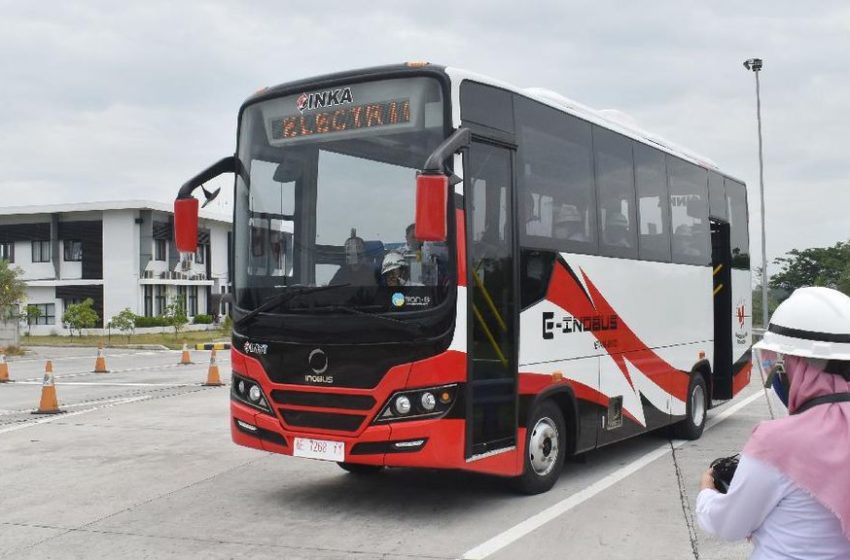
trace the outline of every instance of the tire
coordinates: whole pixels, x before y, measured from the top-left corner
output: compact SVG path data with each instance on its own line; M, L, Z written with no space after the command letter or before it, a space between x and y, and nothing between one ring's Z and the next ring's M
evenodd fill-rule
M686 418L672 426L672 435L677 438L691 440L695 440L700 438L704 429L707 417L708 402L707 393L707 386L702 374L696 372L692 373L687 393L688 397L686 405Z
M522 493L531 495L545 492L551 489L559 477L563 468L566 450L566 430L563 415L559 407L552 400L544 400L535 407L530 416L526 432L524 465L523 474L513 480L515 489Z
M359 475L368 475L377 473L386 467L379 465L361 464L345 462L338 462L337 464L344 470L352 474Z

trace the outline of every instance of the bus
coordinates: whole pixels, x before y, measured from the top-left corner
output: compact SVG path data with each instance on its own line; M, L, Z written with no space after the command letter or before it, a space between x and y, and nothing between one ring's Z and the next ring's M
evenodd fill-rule
M459 69L424 63L408 63L326 75L263 89L247 99L239 109L236 153L215 163L181 186L175 204L175 241L180 252L191 255L197 243L198 186L209 201L217 195L203 184L226 172L235 175L231 262L233 335L230 423L234 443L270 452L335 462L348 472L371 473L390 466L459 469L510 478L520 492L541 493L553 487L566 457L669 426L678 438L699 438L710 407L737 394L750 380L751 312L746 186L704 158L640 129L621 113L596 111L545 89L524 89Z

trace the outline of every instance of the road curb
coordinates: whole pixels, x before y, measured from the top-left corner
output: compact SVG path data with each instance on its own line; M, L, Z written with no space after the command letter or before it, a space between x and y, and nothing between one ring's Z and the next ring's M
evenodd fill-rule
M231 342L218 342L214 343L200 343L195 345L194 350L211 350L215 349L217 351L226 350L231 348Z

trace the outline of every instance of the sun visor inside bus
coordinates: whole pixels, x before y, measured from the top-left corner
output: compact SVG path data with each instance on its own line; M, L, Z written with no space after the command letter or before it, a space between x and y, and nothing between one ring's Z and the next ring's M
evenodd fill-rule
M302 176L304 168L304 162L299 158L288 155L277 167L273 176L273 181L281 183L285 183L297 181Z

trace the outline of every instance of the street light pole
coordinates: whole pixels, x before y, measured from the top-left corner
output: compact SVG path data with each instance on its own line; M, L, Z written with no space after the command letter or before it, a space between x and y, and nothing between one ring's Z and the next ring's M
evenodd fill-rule
M765 205L763 171L763 157L762 134L760 103L760 93L759 74L763 66L763 59L755 58L744 61L743 65L747 70L751 70L755 73L757 105L758 138L759 144L759 167L760 189L761 223L762 278L762 326L766 329L768 325L768 275L766 249L765 222Z

